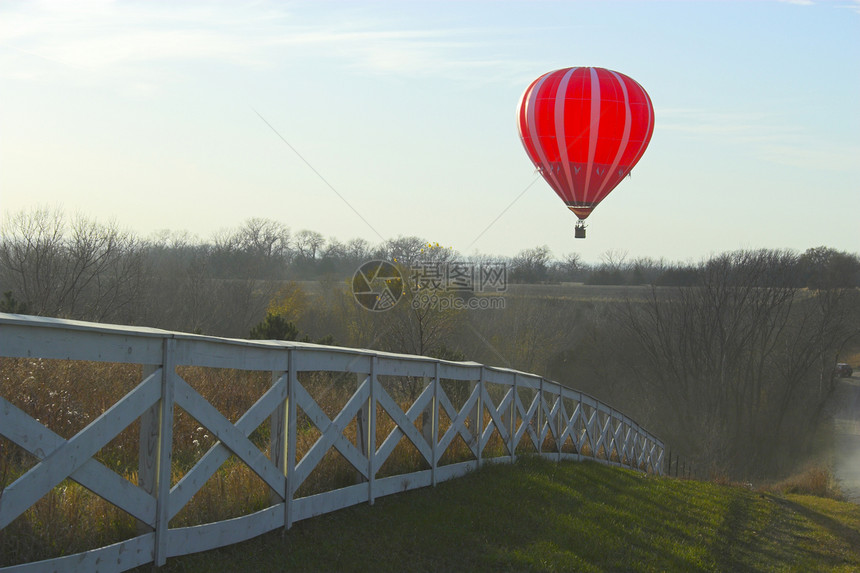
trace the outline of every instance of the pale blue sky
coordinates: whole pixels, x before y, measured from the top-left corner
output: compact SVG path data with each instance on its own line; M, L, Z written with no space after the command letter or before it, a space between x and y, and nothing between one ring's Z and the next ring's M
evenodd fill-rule
M466 253L516 254L520 249L546 244L557 257L573 251L594 262L607 252L689 261L736 248L805 248L821 245L860 252L860 1L616 2L235 2L209 3L89 1L0 3L0 208L5 213L47 204L117 222L144 236L160 229L187 230L204 238L251 217L267 217L345 240L360 236L374 243L400 235L418 235ZM650 146L633 172L591 215L587 240L573 240L574 217L533 169L519 141L514 118L518 99L531 80L552 69L581 65L608 67L633 77L651 94L657 122ZM313 168L309 167L257 116L258 111Z

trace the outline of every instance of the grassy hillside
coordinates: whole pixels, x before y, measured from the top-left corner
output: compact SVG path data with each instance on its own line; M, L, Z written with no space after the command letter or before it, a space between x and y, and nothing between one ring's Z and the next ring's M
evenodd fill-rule
M663 571L860 571L860 506L818 497L764 494L737 487L654 477L588 462L559 464L529 459L512 466L492 466L464 478L429 488L380 499L374 507L363 505L295 524L288 533L274 532L248 542L216 551L169 560L165 571Z

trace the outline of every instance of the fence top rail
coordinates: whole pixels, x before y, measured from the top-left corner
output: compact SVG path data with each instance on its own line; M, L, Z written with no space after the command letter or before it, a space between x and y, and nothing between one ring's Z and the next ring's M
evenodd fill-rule
M0 312L0 325L12 325L29 327L48 328L68 330L84 330L90 332L131 336L165 338L174 333L156 328L96 323L74 320L39 316L4 313Z
M255 340L201 335L148 327L107 324L48 317L0 313L0 337L4 325L72 331L84 331L97 334L114 335L128 337L172 339L193 342L206 342L266 349L292 349L318 351L323 350L336 353L403 360L426 362L431 364L437 362L458 367L480 368L481 364L469 361L458 362L417 355L393 353L385 351L326 345L294 341L266 340Z

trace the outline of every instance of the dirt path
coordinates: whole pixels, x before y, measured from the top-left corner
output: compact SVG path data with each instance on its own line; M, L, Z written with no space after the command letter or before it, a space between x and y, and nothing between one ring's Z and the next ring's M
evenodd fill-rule
M840 390L841 412L837 413L835 420L836 438L834 456L834 471L843 491L849 500L860 503L860 373L855 372L853 378L842 379L843 385Z

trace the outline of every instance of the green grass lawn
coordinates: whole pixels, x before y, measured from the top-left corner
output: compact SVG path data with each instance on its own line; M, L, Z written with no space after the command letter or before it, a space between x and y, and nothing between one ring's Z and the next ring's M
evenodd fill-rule
M374 506L362 505L297 523L289 532L274 532L245 543L215 551L168 560L165 571L724 571L860 571L860 505L809 496L763 494L742 488L650 476L589 462L557 464L528 458L512 466L496 465L439 486L378 499Z

